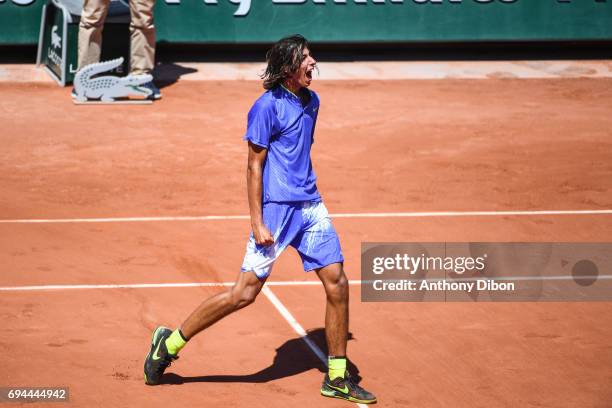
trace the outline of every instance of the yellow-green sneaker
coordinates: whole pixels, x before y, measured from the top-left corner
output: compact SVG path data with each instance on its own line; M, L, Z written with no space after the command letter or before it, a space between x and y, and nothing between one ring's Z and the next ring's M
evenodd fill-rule
M350 374L346 370L344 378L340 377L334 378L334 380L330 380L329 376L326 374L321 387L321 395L328 397L343 399L356 403L371 404L376 403L377 401L376 397L371 393L362 388L351 379Z
M162 376L166 368L170 366L172 361L179 358L176 356L169 353L166 347L165 340L173 333L169 328L160 326L156 328L153 334L151 348L145 360L144 369L144 377L146 385L155 385L159 384Z

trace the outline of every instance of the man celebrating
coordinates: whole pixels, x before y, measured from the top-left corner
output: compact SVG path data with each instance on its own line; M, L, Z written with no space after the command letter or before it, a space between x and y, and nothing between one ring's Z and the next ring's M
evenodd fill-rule
M343 270L343 258L338 237L317 189L310 154L319 105L319 97L309 89L316 62L310 53L308 41L298 34L280 40L266 53L267 67L263 76L265 92L254 104L249 113L245 138L248 142L247 186L252 230L239 276L233 287L204 301L175 332L165 327L158 327L153 334L151 349L145 361L145 382L150 385L158 384L164 371L190 338L229 314L246 306L253 302L270 274L274 262L289 244L299 252L305 271L315 271L323 284L327 298L325 322L326 338L330 355L328 361L329 371L323 380L321 395L362 403L375 403L377 398L354 382L346 369L346 352L348 332L348 281Z

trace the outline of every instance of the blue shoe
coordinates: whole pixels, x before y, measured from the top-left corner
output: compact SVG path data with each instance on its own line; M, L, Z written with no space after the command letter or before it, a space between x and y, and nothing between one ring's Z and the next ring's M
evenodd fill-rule
M158 100L162 98L161 93L159 88L155 85L153 81L151 81L139 86L148 89L152 91L152 94L147 97L147 99L154 100Z

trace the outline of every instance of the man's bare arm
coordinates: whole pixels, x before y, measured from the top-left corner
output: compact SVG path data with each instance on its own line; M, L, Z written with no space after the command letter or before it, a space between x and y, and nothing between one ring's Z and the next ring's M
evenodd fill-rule
M267 154L267 149L261 147L249 142L248 147L249 145L247 172L247 188L251 222L252 230L256 244L267 246L274 244L274 238L263 222L262 209L262 192L263 188L262 183L263 167Z

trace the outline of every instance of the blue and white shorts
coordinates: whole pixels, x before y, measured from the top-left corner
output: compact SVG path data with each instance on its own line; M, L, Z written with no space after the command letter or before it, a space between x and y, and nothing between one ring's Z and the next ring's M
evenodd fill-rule
M252 232L246 247L246 252L241 269L244 272L253 271L261 280L268 277L275 261L289 244L298 251L302 260L304 271L311 271L335 263L340 263L344 261L337 234L331 222L327 209L322 201L314 202L282 203L270 202L263 205L262 213L264 223L274 237L274 244L270 246L261 246L256 244Z

